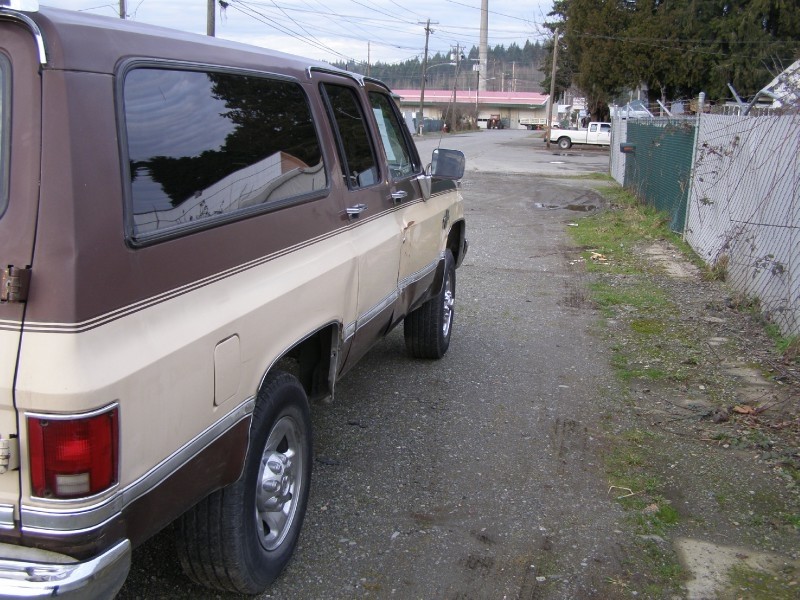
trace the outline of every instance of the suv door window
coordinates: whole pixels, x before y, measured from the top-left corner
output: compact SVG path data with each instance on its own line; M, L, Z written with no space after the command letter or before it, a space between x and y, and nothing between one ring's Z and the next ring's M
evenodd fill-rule
M375 155L367 129L363 111L358 101L355 90L346 86L324 83L322 87L326 97L331 119L338 133L337 140L343 177L351 190L376 184L380 178Z
M320 145L307 99L298 83L239 73L157 68L146 65L126 72L123 91L131 192L129 226L133 240L140 242L161 234L205 226L274 208L318 195L328 188Z
M404 132L405 126L399 119L397 113L393 108L391 99L385 94L370 91L369 97L387 158L392 180L402 179L416 173L420 170L416 153L412 151Z

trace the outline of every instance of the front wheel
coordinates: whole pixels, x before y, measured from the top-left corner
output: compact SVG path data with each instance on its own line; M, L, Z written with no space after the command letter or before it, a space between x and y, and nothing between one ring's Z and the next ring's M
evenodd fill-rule
M558 144L561 149L564 150L568 150L571 146L571 140L567 137L563 137L558 140Z
M455 262L452 252L448 249L445 254L444 280L440 292L434 297L408 315L404 321L404 335L407 350L412 357L439 359L447 352L451 338L454 312L456 281Z
M299 536L308 500L312 462L311 426L308 401L304 390L295 377L283 372L269 374L258 395L252 419L248 450L242 475L237 482L208 496L180 519L179 528L178 551L183 569L192 580L208 587L247 594L258 594L277 578L290 559Z

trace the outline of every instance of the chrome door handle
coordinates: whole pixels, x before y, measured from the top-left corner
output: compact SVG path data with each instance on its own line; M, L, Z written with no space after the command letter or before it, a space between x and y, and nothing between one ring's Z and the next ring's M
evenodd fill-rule
M367 205L362 203L346 208L346 213L350 219L356 219L363 212L367 210Z
M408 192L400 190L402 191L396 191L391 193L391 199L395 202L393 203L398 203L400 202L407 197L407 193Z

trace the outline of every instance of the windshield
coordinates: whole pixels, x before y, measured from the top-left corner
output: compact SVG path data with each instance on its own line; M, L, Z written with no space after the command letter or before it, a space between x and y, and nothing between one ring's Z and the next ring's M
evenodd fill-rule
M8 202L9 155L10 119L10 75L11 71L9 61L4 55L0 54L0 217L5 212Z

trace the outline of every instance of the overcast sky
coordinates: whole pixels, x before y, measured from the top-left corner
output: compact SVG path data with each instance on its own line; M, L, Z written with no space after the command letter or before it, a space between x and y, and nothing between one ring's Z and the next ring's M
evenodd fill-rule
M393 0L227 0L229 6L221 11L217 1L216 32L218 37L267 47L325 61L347 60L378 62L396 62L422 55L425 41L425 20L430 19L433 33L430 37L429 53L446 52L457 44L468 48L479 45L480 0L433 0L409 2ZM526 40L543 40L546 33L541 24L552 7L552 0L489 0L489 46L515 43L522 46ZM202 34L206 32L206 0L126 0L128 19ZM90 12L112 17L119 15L119 5L98 0L41 0L44 5Z

